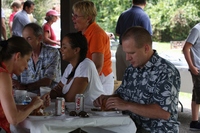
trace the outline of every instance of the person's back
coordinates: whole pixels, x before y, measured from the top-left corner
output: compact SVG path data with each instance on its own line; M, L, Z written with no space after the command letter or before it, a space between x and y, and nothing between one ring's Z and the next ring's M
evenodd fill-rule
M120 43L117 49L116 54L116 70L117 80L122 80L124 72L126 68L130 64L125 58L125 54L122 49L122 46L121 37L126 30L131 27L136 26L140 26L146 29L152 36L152 30L150 20L147 14L143 10L146 5L146 0L133 0L133 6L129 9L123 12L120 16L117 22L116 29L116 35L120 36L119 37L119 43Z
M13 19L16 13L20 10L21 6L21 3L17 2L19 1L15 1L11 3L12 12L9 17L9 24L10 34L12 37L12 29Z
M28 14L31 14L34 10L34 3L31 1L26 1L23 6L23 10L18 12L19 13L16 13L13 20L12 31L12 35L15 36L22 36L22 32L23 28L26 24L30 23L30 18L29 20Z
M0 104L0 130L1 128L0 132L2 130L6 130L6 132L9 132L9 124L4 113L1 103ZM4 72L8 73L6 69L2 67L0 67L0 73Z

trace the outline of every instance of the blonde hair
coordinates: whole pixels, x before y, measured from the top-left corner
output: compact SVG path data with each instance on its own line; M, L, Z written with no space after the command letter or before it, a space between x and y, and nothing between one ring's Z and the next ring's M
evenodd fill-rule
M94 22L97 15L97 12L96 7L93 2L89 1L79 1L75 3L72 8L73 11L77 11L81 13L83 13L81 14L85 17L91 17L91 19L90 23Z

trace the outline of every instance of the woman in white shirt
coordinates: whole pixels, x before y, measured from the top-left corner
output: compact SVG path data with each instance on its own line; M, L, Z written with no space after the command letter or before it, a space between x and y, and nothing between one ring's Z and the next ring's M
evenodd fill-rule
M84 94L85 98L84 101L86 105L93 106L93 100L94 100L102 94L104 94L103 87L99 77L98 73L94 64L90 59L86 58L87 50L88 50L87 45L87 41L85 37L79 32L77 33L70 33L64 36L62 40L61 50L60 50L62 55L62 59L69 62L70 63L65 70L60 82L59 83L50 93L51 98L53 99L57 97L64 97L66 102L74 102L76 94Z

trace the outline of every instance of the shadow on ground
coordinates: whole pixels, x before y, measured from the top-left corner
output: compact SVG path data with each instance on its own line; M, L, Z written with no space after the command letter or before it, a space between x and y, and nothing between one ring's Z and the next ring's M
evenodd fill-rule
M185 108L183 108L183 112L181 112L181 108L180 107L178 113L179 115L178 120L180 123L179 133L194 133L199 132L200 133L200 131L190 131L189 126L191 119L191 109Z

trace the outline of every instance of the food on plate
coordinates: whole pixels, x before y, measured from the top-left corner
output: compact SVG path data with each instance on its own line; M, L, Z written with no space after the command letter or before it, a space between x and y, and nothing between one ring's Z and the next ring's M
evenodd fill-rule
M43 116L44 114L44 110L41 108L37 109L33 110L33 112L29 115L39 116Z
M49 112L45 112L43 108L40 108L36 109L29 115L34 116L47 116L51 114Z

